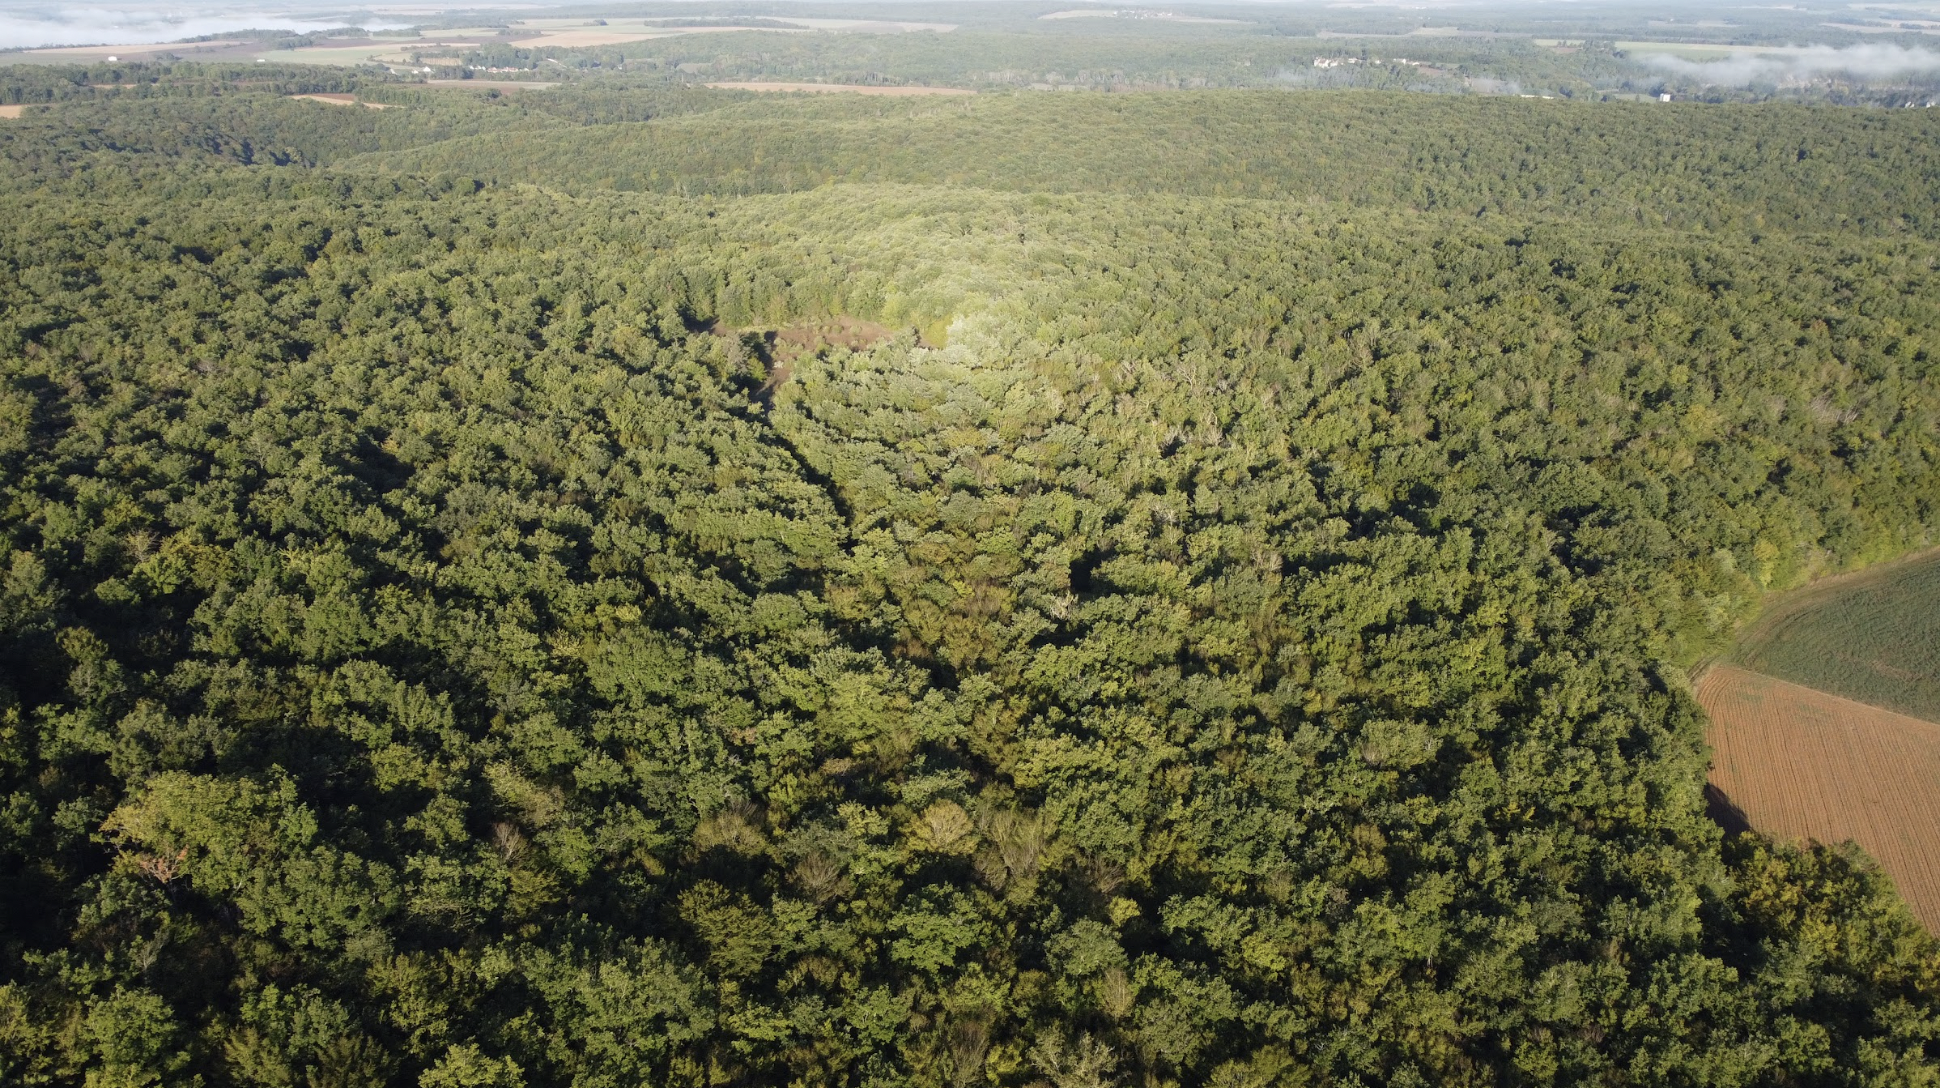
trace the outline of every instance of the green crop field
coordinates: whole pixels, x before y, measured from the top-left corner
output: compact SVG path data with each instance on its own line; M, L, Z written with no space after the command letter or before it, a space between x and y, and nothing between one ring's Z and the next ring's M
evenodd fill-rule
M1733 655L1739 663L1763 673L1850 698L1940 722L1940 554L1929 553L1919 559L1824 584L1781 603L1752 628Z

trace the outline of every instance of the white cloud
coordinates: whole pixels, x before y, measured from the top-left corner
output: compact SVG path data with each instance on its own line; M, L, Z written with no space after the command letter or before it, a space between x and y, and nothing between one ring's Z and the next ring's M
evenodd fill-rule
M1764 54L1737 54L1725 60L1699 61L1661 54L1641 56L1643 62L1661 70L1712 85L1742 86L1759 81L1808 78L1821 75L1844 74L1868 80L1889 79L1940 73L1940 52L1883 44L1842 47L1812 46Z

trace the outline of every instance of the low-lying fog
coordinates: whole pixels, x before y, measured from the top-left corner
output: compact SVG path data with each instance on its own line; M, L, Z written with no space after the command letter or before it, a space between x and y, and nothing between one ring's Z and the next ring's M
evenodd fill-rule
M0 49L55 46L158 43L236 31L277 29L301 32L353 25L375 30L413 25L355 9L287 6L136 4L108 5L0 2Z

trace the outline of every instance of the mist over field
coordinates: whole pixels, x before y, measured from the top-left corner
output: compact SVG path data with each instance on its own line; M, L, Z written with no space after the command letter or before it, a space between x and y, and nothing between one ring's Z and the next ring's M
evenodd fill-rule
M1813 73L1847 73L1869 77L1940 70L1940 52L1885 44L1817 45L1843 19L1861 18L1845 5L1767 9L1757 16L1731 5L1676 5L1677 18L1664 17L1660 8L1626 3L1482 2L1415 4L1343 4L1312 0L1273 2L1240 0L1222 6L1223 13L1242 22L1279 17L1325 18L1336 33L1378 27L1382 36L1444 28L1485 35L1500 30L1503 19L1621 35L1640 34L1652 39L1697 31L1712 37L1781 16L1802 32L1785 46L1810 48L1788 58L1746 57L1711 63L1668 56L1653 58L1661 69L1679 75L1698 75L1721 86ZM120 3L76 3L0 0L0 49L107 44L152 44L248 30L275 30L302 33L353 26L374 30L404 28L446 12L501 11L513 17L536 17L600 7L543 2L524 4L496 2L401 8L332 6L318 3L261 4L210 2L183 4L126 0ZM1167 6L1154 3L1114 9L1084 0L1073 0L1072 6L1125 15L1158 13ZM1876 23L1908 14L1878 7L1863 19ZM675 3L718 17L729 5ZM812 7L804 0L785 0L776 10ZM948 0L915 0L918 7L945 7ZM628 15L628 6L600 9ZM863 0L862 8L882 6L873 0Z
M373 20L367 14L316 9L136 4L125 5L11 4L0 6L0 49L33 48L70 45L159 43L247 30L319 31L354 25L372 29L399 28L410 24L393 18Z
M1784 53L1737 57L1712 61L1698 61L1662 54L1643 56L1644 63L1671 73L1721 86L1747 86L1754 82L1808 78L1826 75L1845 75L1863 79L1893 79L1940 73L1940 51L1900 46L1866 44L1841 48L1819 45Z

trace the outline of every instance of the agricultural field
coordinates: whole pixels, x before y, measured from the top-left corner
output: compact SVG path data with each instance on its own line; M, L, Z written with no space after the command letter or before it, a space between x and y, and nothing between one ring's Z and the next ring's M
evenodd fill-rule
M1872 705L1940 722L1940 553L1927 552L1908 560L1825 581L1782 599L1747 631L1728 659L1748 669Z
M1738 818L1763 834L1832 844L1852 840L1878 860L1913 910L1929 928L1940 929L1940 725L1729 665L1708 669L1697 686L1697 696L1712 721L1707 738L1714 752L1710 783L1729 823Z
M924 86L897 86L811 83L804 82L730 81L706 84L709 88L762 92L845 93L884 96L911 96L964 95L976 93L968 89Z
M164 58L171 57L197 62L212 62L245 60L263 53L263 44L253 40L220 39L204 42L114 44L33 49L3 54L5 64L57 65L159 62Z
M45 64L104 64L177 57L197 61L260 60L334 67L455 65L457 55L493 48L520 50L578 50L601 49L693 35L717 35L754 31L787 34L829 32L886 35L955 31L956 24L855 18L792 18L785 20L751 17L740 24L695 20L692 26L679 19L538 18L512 21L505 27L472 27L393 35L318 37L296 48L253 38L231 38L193 42L109 44L39 48L4 54L9 62Z
M280 58L321 65L354 66L373 63L394 66L415 65L420 54L441 54L499 46L523 50L570 50L599 49L691 35L716 35L752 31L805 34L821 31L848 31L880 34L954 30L953 24L849 19L749 19L746 25L683 25L676 19L546 19L516 20L504 29L483 28L459 34L444 32L425 38L330 41L280 54ZM422 62L435 65L440 62L427 55ZM278 53L266 52L259 55L276 58Z

